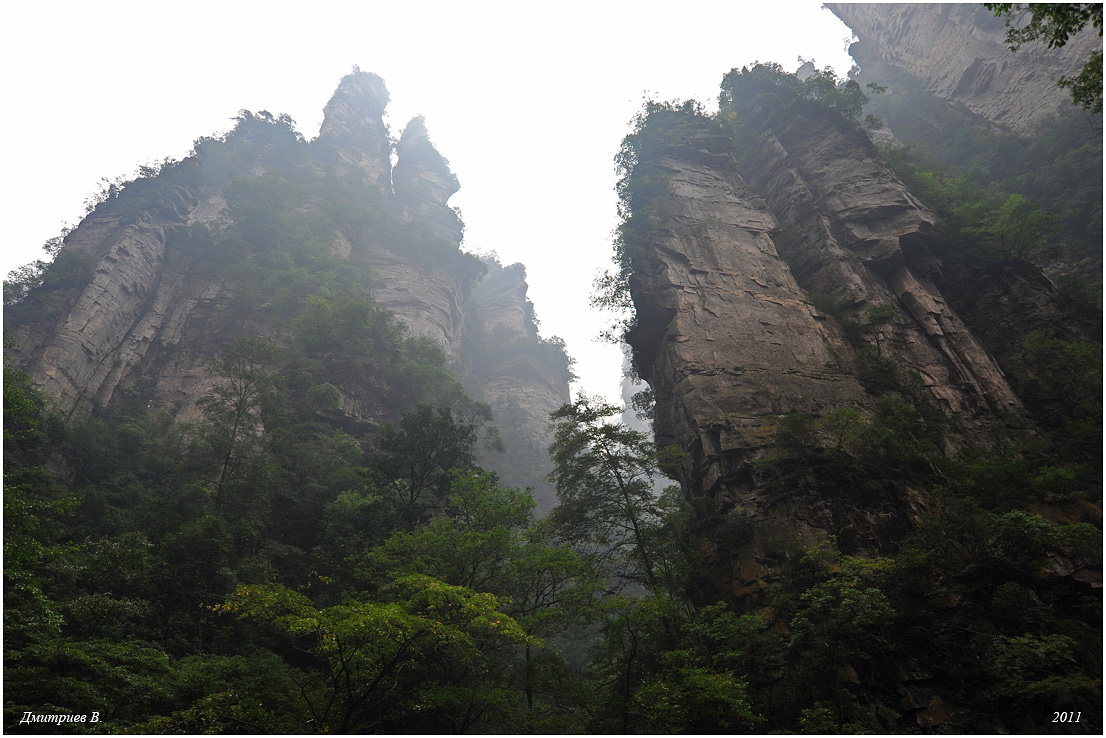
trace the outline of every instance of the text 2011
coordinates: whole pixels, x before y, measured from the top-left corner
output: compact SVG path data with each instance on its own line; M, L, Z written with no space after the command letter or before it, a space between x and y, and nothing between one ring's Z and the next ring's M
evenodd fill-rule
M1054 712L1054 716L1053 723L1076 723L1080 722L1081 712Z

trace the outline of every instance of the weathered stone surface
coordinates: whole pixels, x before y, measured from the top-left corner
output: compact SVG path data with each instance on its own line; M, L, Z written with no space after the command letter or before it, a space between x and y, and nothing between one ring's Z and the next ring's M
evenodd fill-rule
M540 354L533 349L540 341L528 310L526 274L521 264L499 267L493 264L485 278L473 290L470 313L479 316L484 336L490 336L502 353L481 376L484 397L498 417L511 416L512 421L521 427L524 443L544 455L552 440L549 415L570 400L568 381L563 368L541 360Z
M195 202L195 193L179 187L175 192L150 204L142 215L133 219L122 217L119 208L105 208L89 217L67 237L65 248L86 254L97 263L92 280L68 306L60 320L52 325L32 322L12 329L21 363L47 394L55 398L63 413L89 409L92 403L110 399L121 376L127 373L141 356L133 348L143 332L139 327L153 303L160 286L168 232L184 225Z
M388 129L382 119L390 97L383 80L374 74L357 71L344 77L324 110L324 120L320 128L320 133L314 144L344 174L357 173L364 183L376 186L387 192L391 192L391 145Z
M225 198L216 190L223 179L201 194L182 187L140 208L137 217L118 207L101 207L68 236L64 250L83 254L96 269L89 284L33 291L20 320L5 325L17 345L6 352L15 365L25 370L69 414L118 400L122 390L140 386L152 409L165 410L181 420L195 420L201 415L197 403L216 383L208 364L228 342L242 335L266 335L279 342L260 312L252 317L240 314L233 278L202 263L203 257L173 239L188 226L204 226L215 234L232 225ZM354 243L349 234L334 229L331 252L335 257L368 256L376 300L414 333L438 344L459 369L471 361L465 352L473 331L490 328L518 347L506 353L503 363L476 377L474 391L489 403L498 417L510 416L522 439L505 439L509 448L518 441L540 452L531 477L517 481L522 486L539 482L547 462L548 414L568 399L568 378L527 352L539 341L529 316L523 268L496 269L485 285L478 285L478 260L458 252L463 226L447 200L458 190L458 181L429 140L422 119L411 121L400 143L392 193L391 143L382 118L388 95L379 76L357 72L343 79L328 106L319 138L308 147L308 156L321 176L345 177L380 190L381 198L369 197L373 210L406 224L399 242ZM353 386L343 388L341 425L362 429L378 419L379 401ZM271 147L253 146L244 171L220 172L222 179L266 175ZM309 201L295 204L301 210L317 209L320 204Z
M409 328L412 334L427 337L443 348L450 357L456 359L461 351L464 316L465 288L457 276L445 270L413 260L401 251L378 246L370 248L369 257L374 279L374 297L377 304L388 309Z
M508 340L531 337L533 332L531 319L528 314L526 272L522 263L503 266L493 262L488 264L488 272L474 290L473 297L482 326L482 330L490 334L503 336Z
M1060 49L1049 49L1039 42L1029 42L1012 54L1004 40L1005 23L978 4L826 4L860 39L849 51L864 71L865 78L890 86L887 95L895 95L894 81L901 73L910 76L936 97L962 104L998 127L1018 133L1028 132L1041 120L1071 105L1069 91L1055 87L1060 76L1076 76L1092 51L1102 51L1102 39L1092 29L1079 33Z
M841 359L851 351L836 324L814 307L779 254L772 234L780 228L776 218L742 181L730 151L730 139L704 122L679 129L674 143L657 158L668 187L651 211L641 246L645 253L630 283L639 323L630 337L638 370L655 392L657 443L680 445L692 457L683 482L699 512L695 532L700 594L707 601L733 596L752 603L798 546L814 544L818 530L853 531L857 550L879 550L908 528L908 516L896 490L880 491L873 500L855 500L842 507L810 491L776 500L752 484L752 462L773 440L774 416L795 411L820 415L845 406L867 407L871 400Z
M370 247L370 260L374 273L374 293L377 303L387 308L416 335L426 336L443 348L452 359L458 359L462 351L467 287L463 276L450 269L450 264L427 254L433 251L456 251L461 241L463 230L460 220L447 201L459 188L459 182L430 141L423 120L415 117L408 125L397 148L398 160L391 177L400 218L412 226L410 237L419 242L402 244L380 243Z
M940 294L930 278L940 273L940 265L932 251L941 235L936 216L920 203L885 164L867 138L837 116L826 115L821 107L769 87L762 91L736 144L743 177L764 197L770 209L785 226L776 236L782 256L806 294L827 297L845 314L863 321L874 313L886 317L872 327L871 346L891 354L898 363L921 378L938 408L964 419L979 415L985 423L994 412L1018 414L1021 406L999 368Z
M649 180L665 185L635 226L635 269L630 281L638 321L630 336L637 368L655 392L657 443L678 445L691 456L682 481L696 508L697 587L705 602L731 597L755 607L768 584L780 577L789 559L826 532L848 553L891 553L925 514L926 492L892 481L857 488L832 465L814 457L783 493L756 477L752 464L774 445L777 417L794 411L819 416L844 408L855 408L871 416L879 394L864 386L857 369L864 344L895 365L904 376L918 376L932 403L968 434L998 422L1020 422L1021 406L996 365L931 282L941 269L930 248L941 235L936 218L896 179L863 135L820 107L769 87L757 94L736 141L707 120L692 118L666 134L666 142L650 158ZM868 322L862 336L847 336L837 319ZM814 307L833 303L836 318Z
M423 117L415 117L406 127L397 147L397 162L391 177L396 196L401 205L403 218L409 222L417 220L428 231L426 238L437 238L449 243L457 244L461 242L463 231L462 223L454 210L448 206L448 199L459 190L460 184L445 160L430 142Z

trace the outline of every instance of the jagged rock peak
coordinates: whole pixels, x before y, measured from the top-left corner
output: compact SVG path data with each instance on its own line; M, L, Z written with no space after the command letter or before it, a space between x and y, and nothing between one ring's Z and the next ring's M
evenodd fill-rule
M525 267L519 263L503 266L493 259L484 261L489 267L484 279L474 289L474 298L482 310L483 330L490 334L507 337L537 337L537 331L532 318L528 312L527 285Z
M418 193L426 199L441 205L460 189L459 181L449 168L448 162L438 151L430 140L423 116L417 116L410 121L404 131L397 146L398 161L393 174L393 184L397 194Z
M338 86L324 110L325 116L321 131L321 135L326 133L328 125L339 125L350 120L349 112L355 113L352 121L373 120L382 117L390 100L384 80L378 75L356 69L341 79Z
M331 158L346 172L361 172L366 182L390 191L391 165L391 140L383 116L390 99L383 78L356 69L341 79L335 92L324 109L324 117L317 143L331 152Z
M401 156L405 154L411 155L417 152L426 152L445 163L441 156L430 141L424 117L420 115L412 118L408 123L401 136L396 150Z

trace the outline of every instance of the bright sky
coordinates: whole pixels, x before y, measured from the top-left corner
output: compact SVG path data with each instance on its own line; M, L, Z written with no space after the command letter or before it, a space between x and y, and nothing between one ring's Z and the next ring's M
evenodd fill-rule
M505 2L280 2L144 0L138 3L5 1L0 12L3 198L0 264L3 273L42 256L41 244L83 216L83 205L103 177L132 176L138 164L187 155L196 137L227 131L239 109L290 114L307 139L317 136L324 107L341 77L357 65L384 78L392 98L387 119L395 136L413 115L424 115L431 138L463 185L453 200L466 222L465 250L496 253L504 264L523 262L543 334L565 338L581 379L577 389L619 399L621 352L596 340L611 318L588 307L593 278L610 266L611 233L617 223L613 158L644 98L696 98L713 108L723 73L755 61L775 61L794 72L800 56L844 74L852 63L846 51L851 32L818 2L669 1Z

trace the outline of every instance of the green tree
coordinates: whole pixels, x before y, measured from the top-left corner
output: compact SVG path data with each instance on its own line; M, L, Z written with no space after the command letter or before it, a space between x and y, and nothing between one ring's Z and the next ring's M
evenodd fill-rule
M5 659L6 730L17 732L25 730L17 725L18 716L23 710L51 714L78 714L93 706L100 707L99 716L108 732L122 732L121 727L128 726L160 710L170 702L170 659L166 653L144 641L132 638L79 640L65 638L35 643L14 656Z
M951 235L941 255L950 262L989 262L1011 260L1030 262L1057 254L1056 238L1061 229L1058 217L1020 195L978 186L966 177L953 176L933 165L923 163L915 152L906 147L883 151L883 156L916 194L940 215Z
M550 476L557 488L559 503L550 514L551 522L565 540L612 565L612 575L640 584L655 596L669 590L663 583L663 559L655 549L656 535L662 524L661 509L652 483L659 473L654 445L644 435L611 420L620 413L620 408L582 395L573 403L564 405L550 415L555 423L555 436L549 452L555 467Z
M843 692L841 676L846 670L861 667L873 659L886 640L884 632L895 616L895 611L882 585L894 563L887 559L843 556L831 548L827 541L808 550L802 562L814 575L814 582L799 596L799 606L790 622L792 636L789 648L795 664L805 673L799 679L819 685L814 692L833 701L838 725L846 728L854 717L846 707L848 697Z
M3 388L3 421L4 463L3 467L4 641L6 654L28 642L57 635L62 622L56 603L47 595L43 566L66 552L63 514L77 505L77 499L45 469L48 458L66 436L62 419L51 410L48 399L32 385L29 376L5 366Z
M596 594L602 583L588 562L572 551L554 544L549 526L532 518L533 500L528 493L501 487L493 474L480 470L453 470L449 498L438 517L413 531L397 531L384 543L354 561L347 562L347 571L355 574L357 587L370 588L401 575L416 574L431 576L450 585L491 593L500 599L503 612L513 618L528 636L545 639L575 632L593 613ZM556 697L565 691L549 675L561 665L558 657L532 640L522 645L521 665L516 658L499 659L499 684L522 693L524 708L504 727L529 732L558 719Z
M728 122L735 122L738 116L737 109L772 87L789 90L799 97L815 101L825 107L835 110L852 123L859 126L864 105L870 100L857 81L849 79L839 79L832 67L816 69L803 80L795 74L785 72L779 63L758 63L751 68L733 69L724 76L719 99L720 118ZM877 93L883 90L877 86L869 85L870 90Z
M43 283L45 273L50 268L50 261L40 259L29 263L9 272L3 283L4 296L3 301L4 307L12 306L20 302L31 291ZM68 229L64 229L61 235L47 240L42 248L52 260L56 258L64 243L63 239L69 233Z
M830 439L833 449L837 451L852 451L856 443L860 440L868 426L863 411L855 407L846 407L829 412L815 422L815 426Z
M1030 41L1040 41L1050 48L1059 48L1065 46L1070 37L1081 31L1089 24L1102 36L1103 20L1103 5L1099 3L1093 4L1049 4L983 3L997 17L1005 17L1007 29L1006 40L1013 52ZM1076 77L1061 77L1057 84L1062 88L1070 88L1073 101L1076 105L1096 113L1102 112L1103 85L1102 70L1102 51L1092 53ZM1030 21L1021 27L1017 25L1028 11Z
M681 625L679 648L660 654L658 671L635 693L634 702L645 726L657 733L724 733L747 732L764 721L753 710L748 693L748 683L741 675L749 667L750 654L748 650L766 623L755 615L735 615L720 604L702 608Z
M449 408L435 409L428 405L419 405L412 413L404 413L397 428L388 423L380 430L371 465L371 474L377 487L389 497L402 525L409 529L445 505L449 495L451 474L454 469L474 469L476 465L472 447L477 438L474 426L455 419Z
M215 503L219 506L224 503L224 488L260 450L264 427L263 415L266 407L271 408L280 389L276 347L261 338L246 336L238 339L226 349L220 358L212 362L212 369L221 380L199 404L203 410L207 426L203 439L215 464L211 481Z
M443 669L472 679L486 667L485 650L499 644L524 643L530 640L514 620L500 610L500 603L494 596L447 584L422 574L400 577L381 591L379 600L349 599L346 604L320 608L303 595L280 585L243 586L216 610L254 621L311 655L317 666L286 669L287 677L295 682L314 729L321 732L389 731L402 723L403 716L434 708L435 703L450 702L457 694L442 676Z

